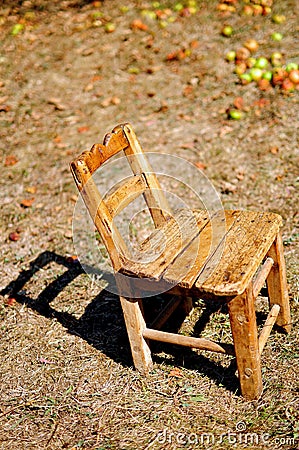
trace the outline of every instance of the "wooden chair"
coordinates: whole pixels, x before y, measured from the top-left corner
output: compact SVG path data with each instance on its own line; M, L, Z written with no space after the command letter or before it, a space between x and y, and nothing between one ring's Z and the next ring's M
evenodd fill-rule
M85 151L71 163L71 169L77 186L109 254L115 274L135 367L144 374L153 366L149 341L154 340L200 349L235 355L238 369L241 391L246 400L258 399L262 391L261 366L261 354L272 328L275 323L288 333L291 326L284 257L280 230L282 219L278 214L232 210L209 213L203 210L190 211L186 209L172 212L155 175L130 125L124 123L105 136L104 144L95 144L90 151ZM161 331L161 327L170 316L178 304L183 303L190 310L190 298L197 297L208 301L223 300L228 306L233 342L231 346L214 342L210 340ZM140 246L140 252L133 257L114 222L115 216L142 193L156 229ZM134 174L102 199L91 175L105 162L120 151L124 152ZM137 281L144 280L144 290L154 288L164 283L163 291L176 295L159 315L154 326L148 327L142 305L142 289ZM255 300L266 280L271 311L259 336L256 323ZM217 242L213 241L212 234L215 238L215 224L220 226L221 235L217 237ZM150 261L145 260L150 251Z

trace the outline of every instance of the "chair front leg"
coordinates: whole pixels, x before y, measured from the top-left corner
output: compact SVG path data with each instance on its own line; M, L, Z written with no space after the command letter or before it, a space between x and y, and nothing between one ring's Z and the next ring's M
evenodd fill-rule
M150 348L143 336L143 332L146 327L141 307L141 300L137 299L132 299L120 296L120 299L129 340L134 364L135 368L142 373L146 373L152 368L152 360Z
M291 323L289 299L288 295L285 264L281 234L279 232L269 251L268 255L274 260L274 264L266 280L268 291L270 306L277 304L280 306L280 311L278 315L276 323L287 332L290 332L291 328Z
M258 337L252 284L251 282L244 293L235 297L228 303L228 307L233 338L236 358L242 395L248 400L254 400L260 397L262 390L261 365L258 343Z

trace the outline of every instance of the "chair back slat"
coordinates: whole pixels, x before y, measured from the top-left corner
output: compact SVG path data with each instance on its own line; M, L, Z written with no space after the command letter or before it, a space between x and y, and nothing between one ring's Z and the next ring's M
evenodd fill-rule
M148 188L144 193L144 197L155 225L157 227L162 226L167 221L171 214L171 210L161 188L160 184L143 151L132 128L128 123L123 126L123 131L129 143L128 147L123 150L126 156L134 174L137 175L142 174L146 183Z
M124 182L117 186L112 192L107 194L103 199L112 217L118 214L127 206L133 201L147 189L146 183L142 175L135 175L125 179Z

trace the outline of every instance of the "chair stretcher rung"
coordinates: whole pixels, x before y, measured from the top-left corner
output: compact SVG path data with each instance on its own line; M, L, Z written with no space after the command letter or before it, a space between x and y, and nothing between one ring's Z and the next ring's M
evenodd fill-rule
M175 334L147 328L145 328L143 332L143 338L177 345L178 345L210 351L232 355L234 355L234 348L232 344L219 344L204 338L197 338Z
M253 295L256 299L265 282L268 276L270 271L273 267L274 261L271 257L267 257L267 258L261 268L257 276L253 286Z
M275 323L280 310L280 306L276 304L271 308L271 309L268 315L263 328L260 334L259 339L259 350L260 354L261 354L264 348L268 338Z

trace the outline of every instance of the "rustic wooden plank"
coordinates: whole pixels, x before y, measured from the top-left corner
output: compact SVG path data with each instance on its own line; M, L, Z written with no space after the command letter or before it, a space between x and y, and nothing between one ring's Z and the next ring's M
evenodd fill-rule
M147 186L141 174L127 178L122 181L120 185L115 186L113 191L108 193L103 199L112 217L121 212L126 206L133 201L140 195L145 192Z
M258 273L253 285L253 294L255 298L257 297L265 282L271 269L272 269L274 262L273 258L268 257L263 264L263 265Z
M290 332L291 328L291 320L290 309L287 285L285 262L284 258L282 238L280 233L278 233L276 238L267 255L274 260L274 265L267 278L267 285L270 305L277 304L280 306L280 311L277 320L277 325L283 328L286 332Z
M199 233L203 227L209 222L209 216L207 212L202 210L193 212L186 209L177 211L179 212L169 220L164 227L156 230L141 244L139 254L135 256L135 260L131 261L124 259L123 262L122 272L140 277L146 277L152 279L159 280L165 270L171 263L186 247Z
M144 197L156 227L162 226L168 219L171 213L171 209L162 190L159 182L144 153L130 124L124 124L122 129L126 138L129 143L129 145L124 151L132 170L135 175L143 174L146 183L149 189L144 192Z
M243 292L261 263L265 255L269 249L278 231L281 224L281 217L273 213L262 213L246 211L240 211L234 222L226 234L224 247L220 253L217 251L208 259L195 284L198 289L218 295L237 295Z
M206 226L201 229L200 233L185 250L182 254L177 257L172 264L168 267L163 276L164 280L174 284L175 283L183 287L188 288L192 287L199 274L204 267L209 257L218 249L218 254L223 248L223 244L226 233L239 215L239 211L219 211L213 214L212 214Z
M145 328L143 332L143 338L161 342L185 346L191 348L195 348L209 351L222 353L231 355L234 354L233 346L229 344L219 344L204 338L196 338L162 331L153 329Z
M243 294L235 297L228 303L228 307L236 357L237 364L242 395L249 400L254 400L260 397L262 390L261 367L255 311L252 284L250 284Z
M272 329L277 319L280 310L280 306L278 305L273 305L269 313L265 322L262 330L259 337L259 353L262 354L262 352L267 341L270 335Z

